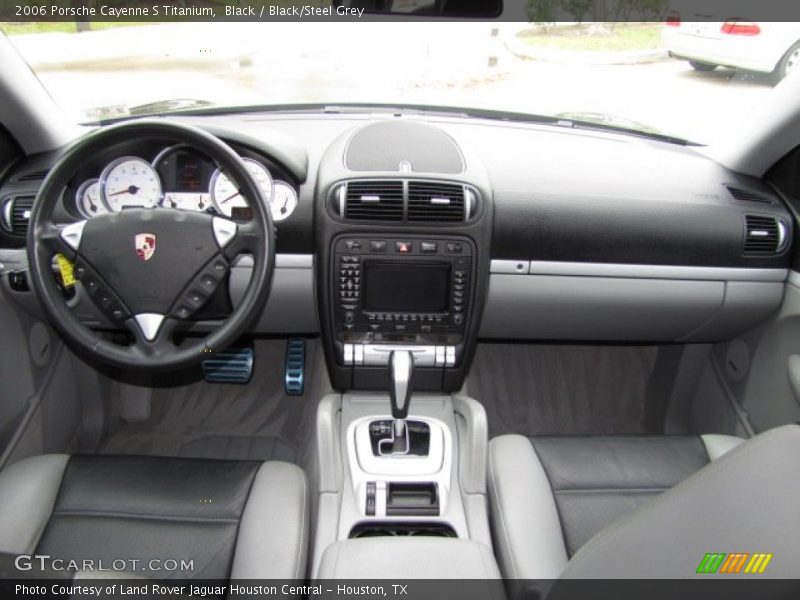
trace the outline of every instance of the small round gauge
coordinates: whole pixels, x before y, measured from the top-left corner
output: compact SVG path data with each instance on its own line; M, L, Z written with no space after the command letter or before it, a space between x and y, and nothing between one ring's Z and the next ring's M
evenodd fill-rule
M161 204L163 207L202 212L211 206L211 200L208 192L199 193L189 192L165 192Z
M226 216L231 217L235 208L248 208L247 202L240 192L238 188L219 168L212 177L210 186L212 202L217 211ZM273 194L273 182L271 174L262 164L252 159L242 159L250 173L255 179L267 201L271 202Z
M100 183L98 179L89 179L82 183L76 193L76 204L83 217L90 218L106 214L108 211L102 200Z
M138 157L124 157L114 161L107 166L100 178L104 200L109 211L116 212L129 208L152 208L158 204L161 194L161 183L157 173L150 163Z
M271 212L273 221L280 221L289 217L298 205L298 197L294 188L286 182L280 181L275 181L273 188L273 197L270 203Z

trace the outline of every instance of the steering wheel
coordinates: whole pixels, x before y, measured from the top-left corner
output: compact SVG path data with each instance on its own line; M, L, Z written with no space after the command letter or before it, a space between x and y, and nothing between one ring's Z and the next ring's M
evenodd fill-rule
M80 139L64 153L44 181L33 206L29 224L27 247L30 279L46 314L68 343L80 350L109 364L123 369L173 369L192 365L234 342L263 308L270 291L274 266L274 236L268 201L240 158L225 142L195 127L162 120L132 121L99 129ZM159 207L130 209L64 225L56 222L53 214L66 186L85 163L109 147L135 139L163 139L193 147L214 161L233 181L250 206L252 215L248 221L234 221L220 216ZM252 254L253 264L250 282L237 308L214 330L199 341L184 340L179 346L172 337L198 311L225 280L234 259L241 254ZM74 275L97 307L115 326L127 328L134 336L130 345L117 345L85 326L67 304L54 278L52 266L55 254L62 254L73 263Z

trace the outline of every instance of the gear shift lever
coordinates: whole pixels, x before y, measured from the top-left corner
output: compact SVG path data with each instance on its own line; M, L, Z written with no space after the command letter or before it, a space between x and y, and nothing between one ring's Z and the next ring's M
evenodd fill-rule
M391 351L389 358L390 388L390 396L393 421L393 428L395 447L406 437L406 422L412 390L414 362L412 352L405 351Z

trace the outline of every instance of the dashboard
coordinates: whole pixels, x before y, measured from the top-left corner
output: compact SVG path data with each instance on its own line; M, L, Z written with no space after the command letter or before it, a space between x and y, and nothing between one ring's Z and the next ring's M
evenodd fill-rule
M276 230L276 266L270 300L251 328L252 335L321 335L331 381L337 389L380 389L385 384L385 351L397 343L416 347L421 390L457 390L462 384L479 338L640 343L703 343L731 339L762 322L779 308L790 269L794 219L784 199L766 182L730 171L691 147L606 132L565 130L551 126L445 116L303 113L173 117L198 126L228 142L247 164L270 206ZM61 217L66 221L91 218L136 207L202 211L247 220L249 208L232 181L201 153L167 140L132 140L101 154L84 166L64 192ZM24 271L24 222L38 188L58 152L26 158L0 177L0 262L15 273ZM242 298L251 272L245 259L232 267L224 299L192 325L194 332L207 330ZM87 302L75 305L85 323L96 328L108 327ZM2 286L22 303L28 293L3 278Z
M239 192L237 184L207 157L195 149L182 145L164 147L152 160L136 155L120 156L105 164L97 175L83 179L77 186L72 200L65 203L69 212L76 213L87 219L132 208L151 208L162 207L199 212L213 212L230 218L247 220L251 215L247 201ZM264 198L269 202L273 221L281 221L290 217L298 205L298 195L294 186L273 173L263 159L244 156L243 160L259 186Z

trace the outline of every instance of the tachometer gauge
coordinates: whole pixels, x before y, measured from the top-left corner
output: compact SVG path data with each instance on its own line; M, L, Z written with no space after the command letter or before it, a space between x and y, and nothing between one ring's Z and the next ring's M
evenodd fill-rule
M271 212L273 221L280 221L289 217L298 205L298 197L294 188L286 182L280 181L275 181L273 188L273 197L270 203Z
M89 179L81 184L76 193L76 204L79 211L85 218L90 218L106 214L108 211L102 200L100 183L98 179Z
M107 208L112 212L117 212L129 208L152 208L158 204L161 194L161 185L159 177L154 168L146 161L137 157L124 157L114 161L108 165L101 176L103 195Z
M219 168L212 177L210 186L213 205L219 213L229 217L233 216L235 208L248 208L247 202L241 194L238 188ZM253 176L267 201L271 202L273 194L273 182L271 174L262 164L252 159L242 159L251 175Z

